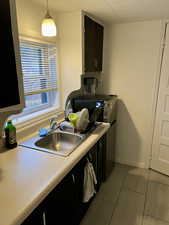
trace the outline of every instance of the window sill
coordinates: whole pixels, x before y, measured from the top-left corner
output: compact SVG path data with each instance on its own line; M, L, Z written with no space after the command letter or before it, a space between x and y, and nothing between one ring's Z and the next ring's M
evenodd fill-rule
M63 110L55 108L56 107L50 107L50 108L42 110L38 112L35 112L31 114L23 116L19 118L13 120L14 125L15 125L17 130L17 134L36 126L37 128L46 122L48 122L50 118L58 115L61 119L64 115ZM20 134L19 135L20 137Z

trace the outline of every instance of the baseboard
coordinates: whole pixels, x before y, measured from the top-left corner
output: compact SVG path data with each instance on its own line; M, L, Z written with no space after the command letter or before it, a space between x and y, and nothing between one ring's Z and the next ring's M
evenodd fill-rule
M146 165L146 163L144 162L131 161L118 159L116 158L115 162L116 161L118 163L127 165L140 168L147 168Z

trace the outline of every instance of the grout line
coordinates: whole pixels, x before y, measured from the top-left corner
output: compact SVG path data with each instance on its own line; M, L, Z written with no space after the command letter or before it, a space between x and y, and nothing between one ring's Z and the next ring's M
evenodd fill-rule
M167 175L163 173L158 171L151 168L149 170L153 172L166 177L169 178L169 175Z
M115 202L115 204L112 210L112 212L109 223L106 225L111 225L111 221L113 217L114 213L119 201L120 196L122 192L123 186L125 182L125 180L127 176L126 170L125 173L123 180L122 180L120 188L119 193Z
M149 180L149 183L154 183L166 186L168 186L169 189L169 184L162 183L162 182L151 180Z
M147 214L146 216L144 213L144 216L150 217L156 220L158 220L169 224L169 221L166 220L158 217ZM163 185L168 187L169 189L169 184L161 183L163 182L156 181L149 179L148 178L148 183L153 183ZM157 171L155 171L151 169L152 170L148 170L150 171L149 174L150 176L150 172L153 171L156 173L157 173L163 176L167 176ZM168 175L167 177L169 177Z
M144 215L147 217L154 218L152 219L158 220L162 222L167 223L169 224L169 221L162 219L161 218L149 215Z
M142 223L140 224L145 225L143 224L144 222L144 218L146 215L145 216L146 205L148 197L148 188L150 181L150 170L148 170L147 182L146 186L145 195L144 205L142 217Z
M144 216L149 217L162 222L168 223L167 225L169 224L169 222L169 221L162 219L158 217L155 217L151 215L146 215Z
M146 192L145 190L145 193L142 193L134 190L130 188L124 186L124 190L129 190L127 191L133 192L139 194L143 196L145 196Z

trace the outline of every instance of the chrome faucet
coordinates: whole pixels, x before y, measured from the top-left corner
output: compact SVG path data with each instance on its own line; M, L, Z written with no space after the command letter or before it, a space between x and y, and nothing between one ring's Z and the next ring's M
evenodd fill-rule
M60 127L60 125L56 120L59 118L57 116L50 119L50 128L48 129L43 128L39 130L39 136L41 137L49 135L54 132L54 131Z
M56 121L58 118L59 117L54 117L50 119L50 132L53 132L54 131L60 127L59 123Z

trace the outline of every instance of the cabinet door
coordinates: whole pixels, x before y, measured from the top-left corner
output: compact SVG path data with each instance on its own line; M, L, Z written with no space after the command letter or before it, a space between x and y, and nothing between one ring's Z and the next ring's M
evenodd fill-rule
M96 54L95 58L97 59L96 71L102 71L103 54L103 26L99 25L101 24L96 23L95 29L96 31L95 30L96 34Z
M101 185L101 183L104 179L104 166L105 164L104 159L106 151L106 135L104 135L98 142L98 167L99 181L98 181Z
M24 225L44 225L43 216L43 206L41 205L39 206L32 212L30 216L28 216L28 218L21 224Z
M102 181L103 173L103 153L104 141L103 136L98 142L97 155L98 153L97 162L97 168L98 168L97 172L98 176L97 175L98 186L100 187Z
M74 177L70 172L64 179L49 195L46 200L45 213L45 215L46 225L68 225L66 224L74 225L74 216L76 207L75 194L75 188Z
M20 101L19 86L21 87L22 85L22 77L20 63L20 59L18 41L17 22L16 18L15 5L15 0L2 0L0 3L0 26L2 33L1 31L0 40L0 46L2 55L1 60L1 70L3 70L3 72L1 72L1 84L6 87L5 89L1 88L0 91L0 109L3 108L17 105L21 103Z
M103 152L105 149L105 136L103 136L92 148L89 153L89 156L91 156L91 159L90 159L93 165L95 172L97 180L96 191L99 191L99 189L101 185L103 178Z
M100 174L98 172L98 143L96 143L91 149L89 153L89 157L94 169L96 176L97 180L97 184L95 188L96 188L96 191L98 191L100 186L100 180L99 182L100 178L99 179Z
M75 177L75 198L76 208L74 216L74 225L79 225L81 220L83 217L89 206L89 203L83 203L83 192L84 174L84 168L86 164L86 158L83 158L77 166L73 169L73 173Z
M85 29L84 36L84 47L85 57L84 55L85 61L85 72L97 72L102 71L102 67L103 51L103 26L102 26L91 19L87 16L84 16L84 25Z
M93 166L96 176L97 178L97 144L95 144L91 149L91 151L90 149L88 156L89 154L89 158Z

